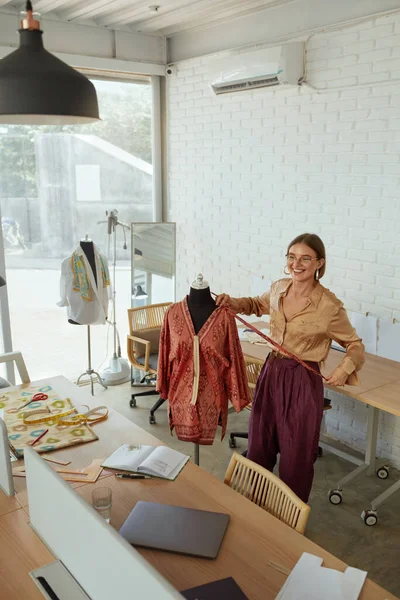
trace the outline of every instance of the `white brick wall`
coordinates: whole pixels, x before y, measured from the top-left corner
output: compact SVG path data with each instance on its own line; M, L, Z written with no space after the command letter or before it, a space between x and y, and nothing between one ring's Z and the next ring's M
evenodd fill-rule
M265 89L215 96L209 86L212 56L179 64L177 75L168 79L168 219L177 223L177 298L184 296L197 271L202 271L214 291L240 295L251 294L252 273L263 275L268 281L281 277L287 243L300 232L311 231L321 235L328 249L327 274L322 282L342 299L349 310L400 319L400 18L396 15L362 23L352 28L313 36L307 46L307 77L310 84L327 90L319 93L305 87L301 89ZM364 449L366 434L366 408L357 402L341 399L335 394L335 407L326 418L329 434L359 449ZM381 416L379 451L400 467L400 420L386 414Z

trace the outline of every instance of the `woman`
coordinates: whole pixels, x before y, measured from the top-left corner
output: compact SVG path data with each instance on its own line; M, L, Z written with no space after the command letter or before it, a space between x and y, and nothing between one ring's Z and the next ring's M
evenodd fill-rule
M297 236L288 246L285 271L290 277L274 282L268 292L259 297L249 298L232 298L225 293L217 297L217 304L242 314L270 315L271 338L305 362L316 371L327 356L333 339L346 349L346 353L341 363L326 379L330 385L358 384L357 371L362 367L364 360L364 345L349 321L342 302L319 282L325 272L326 258L324 243L317 235L308 233ZM278 452L280 456L279 474L281 478L303 501L307 503L313 480L314 464L317 457L320 428L323 413L324 395L323 380L296 361L272 350L263 368L256 387L249 428L249 441L247 457L271 471L275 466Z

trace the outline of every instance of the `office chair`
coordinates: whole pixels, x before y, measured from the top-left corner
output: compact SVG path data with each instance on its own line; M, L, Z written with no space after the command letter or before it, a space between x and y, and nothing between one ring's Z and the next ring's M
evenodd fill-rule
M243 456L235 452L232 456L225 475L224 482L228 486L300 533L304 533L311 508L306 504L283 482L271 472Z
M155 386L157 374L159 345L161 329L165 314L171 303L164 303L128 309L128 316L130 333L127 337L127 355L132 367L144 373L140 383ZM158 395L155 389L147 391L131 394L130 407L136 408L136 399L139 397ZM150 424L156 423L154 413L165 401L165 399L160 398L151 409L149 418Z

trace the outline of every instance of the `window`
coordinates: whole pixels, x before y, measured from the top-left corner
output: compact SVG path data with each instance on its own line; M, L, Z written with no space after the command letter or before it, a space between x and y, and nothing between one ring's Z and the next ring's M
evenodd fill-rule
M151 144L152 104L150 78L140 82L101 80L93 80L98 96L102 121L92 124L68 126L0 126L0 181L1 219L6 259L6 272L14 348L22 351L32 379L61 373L74 379L87 368L86 328L70 325L67 321L66 309L57 307L61 261L73 251L86 234L98 245L105 255L111 250L109 267L112 271L112 247L107 233L106 210L117 209L119 220L128 224L133 221L151 221L153 213L152 198L152 149ZM130 259L130 234L123 235L123 227L117 229L117 271L116 275L117 321L123 347L127 330L127 309L131 303ZM107 326L92 327L92 366L96 369L107 354L106 341L112 342L113 337Z

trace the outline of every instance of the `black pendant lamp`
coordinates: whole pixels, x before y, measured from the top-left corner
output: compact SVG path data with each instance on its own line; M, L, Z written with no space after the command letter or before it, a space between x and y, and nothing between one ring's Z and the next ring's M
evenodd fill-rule
M18 49L0 60L0 124L9 124L58 125L87 123L99 120L98 102L95 87L86 77L44 49L40 24L33 13L31 1L27 0L19 32L20 44Z
M5 279L1 276L0 277L0 287L2 287L6 285L6 283Z
M148 294L144 291L141 285L137 285L135 288L134 293L132 296L132 298L137 299L143 299L148 298Z

